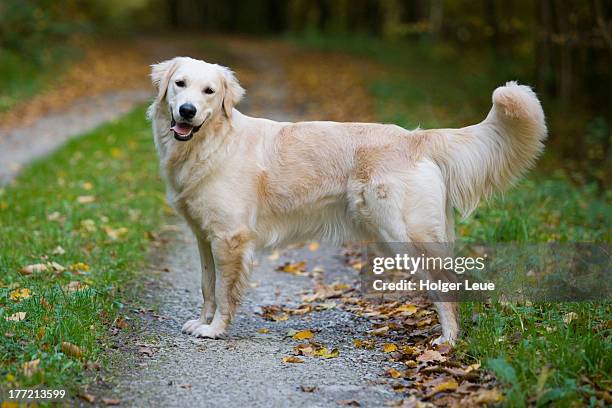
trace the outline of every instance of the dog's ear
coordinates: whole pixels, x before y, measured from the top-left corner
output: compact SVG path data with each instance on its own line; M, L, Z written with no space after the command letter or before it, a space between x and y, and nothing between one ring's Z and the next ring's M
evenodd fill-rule
M239 83L233 72L229 68L221 67L222 80L224 91L222 107L226 117L230 118L231 116L233 107L241 100L244 95L245 91Z
M151 65L151 72L150 76L153 84L157 90L156 102L161 102L165 98L166 94L169 84L170 79L175 71L178 65L178 58L174 58L163 62Z

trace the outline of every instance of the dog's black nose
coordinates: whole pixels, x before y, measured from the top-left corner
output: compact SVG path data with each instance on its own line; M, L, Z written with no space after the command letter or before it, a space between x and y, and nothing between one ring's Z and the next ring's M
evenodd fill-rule
M182 105L181 105L179 109L179 112L181 116L185 119L192 119L195 115L197 111L196 107L192 104L190 103L186 103Z

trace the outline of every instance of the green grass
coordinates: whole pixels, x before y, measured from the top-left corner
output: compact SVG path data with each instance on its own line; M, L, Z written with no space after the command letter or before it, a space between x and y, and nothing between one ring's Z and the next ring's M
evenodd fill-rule
M464 303L461 308L464 337L457 350L466 360L479 361L496 373L505 390L506 398L504 405L519 407L529 405L579 406L592 405L601 397L601 391L611 388L612 358L611 328L612 310L609 302L572 303L494 304ZM496 61L487 50L459 50L442 43L418 42L389 43L368 37L342 36L314 35L289 38L302 47L346 52L378 62L382 71L366 80L374 99L379 121L398 124L407 128L422 127L453 127L476 123L484 118L489 108L492 90L509 78L524 82L528 75L521 70L520 55L516 61ZM543 243L551 241L570 242L610 242L612 191L599 193L595 184L575 184L570 181L571 173L558 167L559 162L549 150L528 177L504 195L499 195L485 203L466 220L459 221L457 227L460 243ZM563 320L573 313L576 317L568 324Z
M49 388L67 388L74 391L86 377L79 375L88 361L98 361L107 345L106 333L122 310L122 302L129 298L125 283L142 267L150 240L150 232L156 230L161 222L164 200L149 126L144 117L144 109L140 108L122 119L108 124L79 139L71 141L50 157L35 163L24 171L13 185L6 187L0 195L0 388L21 388L43 385ZM29 276L19 273L23 266L54 261L67 270L35 273ZM72 343L83 351L80 357L62 351L62 342ZM23 363L40 359L37 371L30 376L24 374ZM26 313L24 321L10 321L6 319L18 312ZM15 293L27 288L31 297L16 298ZM95 196L92 203L79 203L83 196ZM84 289L71 291L69 285L76 286L78 281Z
M79 53L75 48L55 46L40 52L35 56L25 55L0 48L1 59L0 57L0 113L9 110L19 102L40 92L58 75L62 72L69 63L78 57Z

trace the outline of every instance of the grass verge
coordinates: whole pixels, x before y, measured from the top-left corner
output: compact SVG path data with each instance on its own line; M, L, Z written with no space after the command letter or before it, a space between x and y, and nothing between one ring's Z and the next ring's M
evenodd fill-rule
M51 156L35 163L23 172L13 184L0 191L0 388L23 388L43 385L48 388L64 388L74 393L84 377L80 375L89 362L96 362L106 346L105 334L112 325L121 326L117 321L122 305L119 299L129 298L125 284L143 264L152 232L158 228L161 222L164 200L148 124L143 107L121 119L105 125L85 136L71 141ZM21 270L29 265L34 271Z
M19 102L44 90L48 84L65 70L68 65L79 57L79 52L76 48L55 46L50 48L36 57L23 55L12 51L0 49L2 56L0 60L0 113L8 111Z
M469 360L479 361L495 372L505 388L507 406L545 405L564 406L595 405L611 401L612 345L610 338L612 331L612 309L609 302L586 302L582 303L490 304L467 303L462 305L462 326L465 330L463 340L456 350ZM340 51L367 58L380 63L382 72L365 79L374 98L378 120L407 127L453 127L476 123L483 119L490 106L491 91L506 79L521 79L529 76L519 70L522 64L496 61L484 50L459 51L445 44L412 42L388 43L370 37L309 35L290 39L299 46L335 52ZM499 196L482 205L469 219L458 222L457 230L460 241L493 243L510 242L526 243L561 242L610 242L612 191L598 194L596 184L573 184L566 171L546 171L536 169L529 177L503 196ZM539 164L540 168L559 168L548 152Z

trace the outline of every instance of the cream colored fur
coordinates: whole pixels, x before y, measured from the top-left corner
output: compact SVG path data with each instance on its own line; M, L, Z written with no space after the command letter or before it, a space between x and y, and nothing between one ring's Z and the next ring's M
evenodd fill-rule
M188 222L197 238L202 262L202 289L204 304L200 318L186 322L182 331L198 336L216 338L224 335L235 311L250 271L253 254L256 250L311 239L340 243L346 241L419 242L454 242L453 206L465 217L477 206L480 199L507 187L531 166L542 150L547 131L541 105L530 88L510 82L493 92L493 106L483 123L459 129L419 130L410 131L394 125L323 122L279 122L246 116L234 109L244 92L231 72L227 68L184 57L153 65L152 77L159 95L148 110L170 203ZM179 105L186 102L194 104L204 125L189 142L176 141L170 129L170 111L177 115ZM436 302L443 333L437 342L454 342L459 332L456 304ZM216 93L208 96L201 91L206 87L214 87ZM188 83L182 89L175 85L178 77Z

